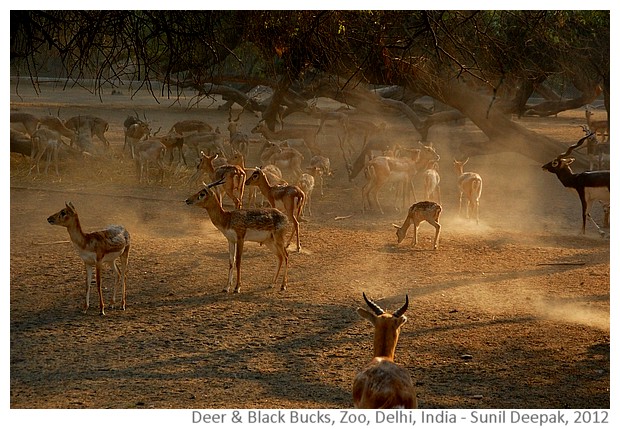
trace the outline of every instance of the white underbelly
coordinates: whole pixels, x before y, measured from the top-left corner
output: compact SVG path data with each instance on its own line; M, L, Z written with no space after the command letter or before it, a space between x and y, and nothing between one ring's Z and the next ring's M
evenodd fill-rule
M91 251L85 251L74 245L80 257L86 265L92 265L92 266L96 265L96 253ZM105 254L101 262L106 263L111 263L118 258L122 254L122 250L120 251Z

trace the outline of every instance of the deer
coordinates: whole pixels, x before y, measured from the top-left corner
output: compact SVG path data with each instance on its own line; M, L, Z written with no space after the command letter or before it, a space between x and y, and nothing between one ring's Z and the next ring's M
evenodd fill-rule
M427 200L434 201L441 204L440 179L439 170L439 166L438 162L433 160L428 162L427 167L423 173L425 192L425 197Z
M312 154L313 155L321 155L321 151L316 142L316 129L312 127L300 127L283 129L278 131L271 131L264 120L261 120L251 131L252 134L261 134L268 140L275 140L280 141L290 139L302 139L305 145Z
M479 202L482 190L482 178L478 173L470 172L464 172L464 167L470 159L468 158L463 161L454 160L453 166L457 176L457 184L459 192L459 215L461 214L463 197L465 197L467 201L466 218L469 219L471 214L475 215L476 223L479 224Z
M435 235L433 243L433 249L438 250L438 245L441 226L438 222L442 209L441 205L432 201L422 201L413 204L409 209L406 219L401 226L395 224L391 224L396 228L397 242L400 244L405 238L408 230L411 225L413 225L413 246L416 246L417 242L417 232L421 222L425 221L435 227Z
M408 307L409 302L407 294L404 304L391 314L383 309L363 293L363 298L372 312L360 307L356 313L374 325L373 358L354 378L352 392L354 406L361 409L394 408L417 408L417 396L414 384L408 370L394 362L395 352L400 333L401 327L407 322L407 318L404 314Z
M440 158L432 144L426 145L418 142L419 148L413 149L401 149L401 151L408 152L408 155L404 157L384 156L378 156L370 160L365 167L365 172L367 181L362 188L362 210L365 212L367 205L370 210L376 205L382 215L384 212L378 200L378 193L387 182L391 180L397 183L396 201L400 198L400 207L395 204L397 209L401 209L407 206L410 199L416 200L415 191L413 184L413 179L419 171L421 166L427 165L429 161L438 161Z
M132 159L135 159L135 146L139 141L145 140L149 138L151 132L149 124L146 122L140 121L131 124L125 131L125 138L124 142L123 153L128 144L130 149Z
M266 176L261 168L256 168L252 174L246 179L245 186L257 186L261 192L269 202L271 206L275 208L277 201L281 201L284 206L284 210L290 220L293 224L293 229L288 240L287 246L289 245L294 233L296 236L297 253L301 250L299 230L299 219L305 203L306 197L303 191L297 185L270 185Z
M10 124L20 124L21 126L29 136L32 136L38 128L39 124L39 118L31 114L22 112L10 112Z
M306 196L306 202L303 207L301 215L305 216L306 207L307 208L309 216L312 216L312 211L311 207L312 203L312 196L315 185L315 180L314 176L308 173L303 173L298 180L296 185L303 191Z
M329 177L333 176L333 171L332 173L330 160L328 157L317 155L311 158L309 167L306 167L306 171L313 176L316 182L318 182L321 197L325 196L324 195L323 187L324 183L324 177Z
M70 142L74 142L77 136L77 132L73 130L66 127L64 123L59 117L49 115L47 116L43 116L39 118L39 128L45 127L56 132L61 136L68 138Z
M233 108L229 109L228 122L227 128L229 132L229 138L230 144L234 152L239 152L243 155L246 160L249 156L249 138L247 134L242 132L238 130L238 122L242 113L243 113L244 109L243 108L235 120L232 117L232 109Z
M585 112L586 122L589 130L591 130L595 135L598 134L602 135L604 142L609 139L609 121L605 120L593 120L592 118L593 112L587 106Z
M257 242L270 248L277 258L278 263L271 287L276 287L280 271L284 271L280 290L286 290L287 284L288 256L285 243L286 230L289 224L288 217L275 208L261 208L226 210L222 206L218 197L212 188L224 183L226 179L222 178L205 186L199 191L185 200L186 205L195 205L206 210L213 224L228 240L229 248L229 267L227 287L222 292L229 293L233 280L233 265L236 270L236 281L233 293L240 293L241 287L241 263L245 241Z
M29 173L30 175L35 168L38 175L40 173L39 164L43 154L47 153L47 161L45 171L47 176L49 167L53 160L56 173L58 177L60 176L58 166L58 157L61 144L61 138L58 132L45 128L40 128L34 132L31 138L31 165Z
M603 204L605 212L605 225L607 226L609 222L610 184L610 170L590 171L586 171L574 174L570 166L575 160L575 158L568 158L572 151L583 144L594 132L591 132L576 143L569 146L567 150L559 155L553 160L543 165L542 169L555 174L562 184L565 187L576 191L581 202L582 210L582 234L585 234L586 224L586 219L589 218L603 237L605 234L592 218L590 215L590 210L594 201L599 201Z
M348 114L341 110L324 110L318 107L315 100L304 111L314 118L319 120L319 126L316 132L317 136L322 131L324 126L327 121L335 121L337 125L342 131L342 138L339 136L340 139L347 139L348 133L348 126L349 118Z
M233 201L236 209L242 208L242 202L245 186L246 176L245 169L237 165L226 164L215 168L214 162L219 158L218 154L212 155L208 155L201 151L201 157L195 173L190 179L190 184L198 181L202 176L206 172L212 182L218 181L221 179L226 179L223 183L223 191L219 192L220 199L223 192Z
M194 150L197 157L200 157L200 153L204 152L211 156L217 154L221 157L225 157L228 156L224 146L224 136L218 131L214 131L210 132L201 132L185 135L183 138L184 145Z
M247 178L254 170L254 168L246 167L245 164L245 156L240 152L234 151L233 156L228 159L227 163L231 165L236 165L244 169ZM243 192L248 194L248 207L256 207L256 196L258 191L257 187L250 187L247 192Z
M86 298L83 313L86 313L89 307L90 290L93 276L93 268L95 272L96 287L98 291L100 315L105 315L105 306L103 297L101 275L102 266L107 263L112 266L116 274L114 290L110 306L114 307L116 303L117 288L122 285L121 302L122 311L126 309L126 281L129 253L131 245L130 235L126 228L120 225L110 225L103 229L86 233L82 229L78 214L72 203L68 201L63 209L47 218L48 224L66 227L74 247L85 265L86 271Z
M149 183L149 167L151 163L155 164L159 170L159 182L163 184L163 179L165 167L163 160L167 149L164 143L158 139L148 139L140 142L135 146L136 153L135 162L139 183Z
M32 144L31 137L19 131L11 129L10 132L10 153L18 153L22 155L22 157L32 157Z
M200 120L192 120L184 120L176 122L171 128L168 133L174 133L184 135L191 133L206 132L212 132L213 130L212 126L205 122Z
M65 126L77 134L87 131L90 134L91 138L95 136L102 142L103 142L106 148L110 149L110 144L105 135L109 128L109 123L105 120L99 117L91 115L79 115L70 118L65 121ZM73 139L70 144L73 145Z
M283 170L290 172L294 182L303 174L302 164L304 157L299 151L293 148L285 146L282 146L272 142L266 142L260 155L260 159L263 164L272 164Z

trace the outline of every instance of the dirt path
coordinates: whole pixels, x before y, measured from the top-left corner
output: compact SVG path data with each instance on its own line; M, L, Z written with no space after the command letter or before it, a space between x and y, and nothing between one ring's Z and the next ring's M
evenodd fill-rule
M138 185L132 163L122 155L122 122L128 113L144 110L155 126L167 130L178 117L205 117L205 111L150 103L147 98L131 101L125 96L106 96L103 103L79 93L51 92L39 97L12 98L12 107L39 115L59 107L63 118L80 112L97 114L111 122L112 156L62 163L60 181L51 176L27 177L28 161L11 154L10 231L10 310L11 408L350 408L353 375L372 357L372 328L355 313L364 292L390 311L401 305L407 293L411 302L395 357L416 378L421 408L610 408L609 240L601 240L589 226L586 237L579 235L579 201L532 161L511 154L477 157L468 166L484 177L480 226L459 217L450 146L461 135L478 135L471 125L437 128L431 135L441 155L443 213L440 250L431 251L433 228L423 223L418 247L412 249L410 238L398 246L391 223L402 223L404 214L390 211L384 215L361 213L360 181L348 182L339 149L328 136L322 142L336 169L323 198L315 196L312 217L302 224L302 253L290 252L289 287L286 292L268 288L276 261L264 247L247 244L242 269L244 283L240 294L222 294L227 274L227 243L202 210L182 203L194 191L180 178L167 180L165 185ZM82 264L69 242L66 229L47 225L46 217L63 207L65 200L74 202L85 230L120 222L132 233L127 311L110 310L101 318L94 307L85 315L79 311L84 295ZM525 126L572 141L583 112L575 110L555 118L522 120ZM209 108L206 120L225 130L226 113ZM256 118L243 114L242 127L248 133ZM108 271L103 281L110 288L113 278ZM308 120L292 117L291 122Z

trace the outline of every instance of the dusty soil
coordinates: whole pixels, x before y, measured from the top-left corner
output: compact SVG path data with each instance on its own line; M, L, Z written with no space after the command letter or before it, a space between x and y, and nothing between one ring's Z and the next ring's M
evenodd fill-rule
M327 182L324 197L314 194L313 213L302 225L302 252L290 251L289 286L285 293L269 287L276 260L266 248L247 243L242 266L243 287L240 294L223 294L227 276L227 243L202 209L186 206L182 201L197 190L185 184L191 170L167 176L164 184L138 185L133 164L123 152L122 122L132 111L145 112L155 129L167 130L179 118L201 118L225 131L227 115L205 100L190 110L191 94L176 103L166 99L157 104L148 95L104 94L101 100L85 91L45 88L39 97L22 85L19 96L11 92L11 108L40 115L59 112L63 119L78 113L99 115L110 122L111 153L84 160L63 159L60 176L28 175L28 159L10 154L10 406L16 408L350 408L353 375L372 357L372 328L354 311L363 304L362 291L390 311L400 306L407 294L411 302L396 353L396 361L407 368L416 381L421 408L610 408L610 243L588 226L586 236L581 236L579 199L564 189L555 176L541 170L539 163L514 154L473 157L466 168L483 176L480 225L459 217L451 150L461 138L483 138L471 123L437 127L429 134L442 158L442 231L439 251L431 251L433 229L426 223L420 227L421 242L413 248L409 239L397 246L392 223L402 223L405 214L391 209L384 214L361 214L361 178L350 183L331 127L320 140L337 174ZM46 218L63 207L66 200L74 203L86 231L114 223L124 224L132 235L127 310L109 309L99 317L94 293L87 315L80 312L84 294L84 269L63 228L48 225ZM584 111L576 110L550 118L527 118L520 121L524 126L570 143L580 137ZM390 120L390 132L404 143L417 141L417 132L405 120ZM242 131L249 132L258 119L247 112L241 117ZM112 291L112 271L104 272L106 301ZM298 114L289 117L289 125L313 121ZM391 200L388 194L381 199L388 208ZM603 217L598 207L593 213L596 220Z

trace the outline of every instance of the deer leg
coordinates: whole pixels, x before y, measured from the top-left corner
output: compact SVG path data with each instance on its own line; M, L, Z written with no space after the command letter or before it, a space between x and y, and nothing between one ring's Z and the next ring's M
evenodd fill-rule
M121 277L120 279L122 283L122 297L121 302L122 306L122 310L125 310L126 306L126 281L128 264L129 250L129 246L127 246L121 256Z
M241 262L244 243L243 237L237 237L235 265L236 265L236 285L233 293L239 293L241 285Z
M102 287L101 278L101 264L100 262L96 264L95 269L96 284L97 286L99 298L100 311L100 315L105 315L105 311L104 310L105 304L104 304Z
M86 271L86 291L85 304L83 308L83 313L86 313L89 307L89 300L91 284L93 276L93 268L95 268L91 265L85 265Z
M229 267L228 282L226 288L222 291L228 293L232 284L233 280L233 268L235 261L236 243L232 241L229 241Z
M115 280L112 298L109 305L111 308L115 308L116 304L116 297L119 284L120 286L121 278L121 274L120 269L118 265L119 263L118 259L117 259L112 262L112 266L114 270L115 274Z
M431 225L435 227L435 234L433 247L435 251L438 247L438 244L441 226L438 222L433 220L434 221L428 221Z
M590 208L587 200L586 200L584 191L583 189L580 191L578 191L579 195L582 205L582 234L585 235L586 221L587 217L589 216L589 212Z

